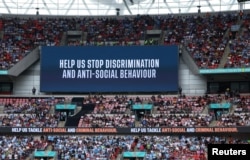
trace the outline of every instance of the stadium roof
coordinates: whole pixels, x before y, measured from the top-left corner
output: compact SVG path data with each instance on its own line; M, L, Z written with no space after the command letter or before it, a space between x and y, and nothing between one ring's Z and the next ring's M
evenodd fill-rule
M244 2L240 5L237 0L0 0L0 14L23 14L34 15L38 13L41 15L59 15L80 16L91 15L89 16L98 15L117 15L117 9L119 9L119 14L122 15L152 14L156 15L158 14L197 13L200 5L200 12L236 11L246 9L250 9L250 2Z

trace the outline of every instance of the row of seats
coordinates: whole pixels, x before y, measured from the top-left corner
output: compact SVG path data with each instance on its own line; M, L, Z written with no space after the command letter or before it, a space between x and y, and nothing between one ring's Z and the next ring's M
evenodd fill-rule
M78 127L108 127L112 128L114 127L119 128L130 127L134 127L135 125L135 117L134 115L116 114L107 114L109 115L101 114L87 114L83 116L82 116L79 122Z
M145 97L135 96L129 97L125 96L119 97L88 97L84 98L84 104L93 103L95 104L95 108L92 113L82 116L79 123L78 127L131 127L135 126L136 121L141 121L132 109L133 104L152 104L153 106L152 113L147 113L142 116L145 120L142 125L159 126L203 126L210 125L211 122L215 120L220 121L220 117L227 116L227 119L235 119L234 115L228 115L228 112L222 112L222 115L217 117L212 111L204 114L201 111L208 108L209 103L231 103L233 106L233 112L238 114L245 113L249 113L250 104L248 96L234 97L229 97L221 95L210 95L208 96L179 96L152 96ZM49 112L55 104L64 102L63 98L47 98L9 98L5 97L0 99L1 100L8 103L4 105L4 109L1 118L1 126L41 126L56 127L58 123L58 119L60 118L59 112L54 114L49 114ZM248 125L247 119L240 119L240 121L245 120L244 125ZM188 112L177 112L182 110ZM157 108L155 112L153 108ZM100 107L101 104L102 110ZM126 115L125 113L126 108Z
M213 119L211 115L204 114L196 115L187 114L187 115L184 114L174 115L165 114L167 115L161 114L159 115L146 115L143 117L142 118L140 127L181 127L200 127L209 126Z
M5 97L1 97L0 100L0 106L4 106L4 113L38 113L39 111L40 115L42 113L46 114L51 108L51 106L53 106L56 104L60 103L64 103L65 99L66 98L55 98L51 97L47 98L32 98L26 97L28 98L22 97L23 98Z
M41 114L37 113L38 114L0 114L0 126L5 127L54 127L58 127L59 119L59 114Z
M231 127L234 126L250 126L250 114L249 112L247 113L241 113L225 114L221 115L221 116L218 121L217 126Z
M125 113L125 112L127 108L125 104L120 104L117 102L110 102L106 103L102 103L96 104L95 108L94 109L93 114L101 114L99 113L108 114L112 113L117 114L121 114Z
M54 106L59 103L63 103L65 99L66 98L43 97L45 98L23 97L18 98L12 97L1 97L0 100L0 104L3 108L3 113L0 113L0 126L7 127L9 126L14 127L57 127L59 122L60 117L59 113L51 114L50 112L53 107L54 110Z

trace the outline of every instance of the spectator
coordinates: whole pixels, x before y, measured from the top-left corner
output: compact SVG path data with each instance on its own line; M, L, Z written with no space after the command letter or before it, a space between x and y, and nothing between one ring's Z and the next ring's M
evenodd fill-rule
M36 88L34 86L32 89L32 94L35 95L36 93Z
M182 89L183 88L179 87L179 91L180 97L182 94Z

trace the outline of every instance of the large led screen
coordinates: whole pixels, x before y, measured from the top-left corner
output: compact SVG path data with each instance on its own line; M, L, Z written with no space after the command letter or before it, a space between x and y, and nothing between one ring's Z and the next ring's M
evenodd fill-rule
M65 46L61 47L56 47L42 47L41 54L41 64L40 87L40 91L45 92L124 92L170 92L178 90L178 50L177 46L95 46L69 47Z

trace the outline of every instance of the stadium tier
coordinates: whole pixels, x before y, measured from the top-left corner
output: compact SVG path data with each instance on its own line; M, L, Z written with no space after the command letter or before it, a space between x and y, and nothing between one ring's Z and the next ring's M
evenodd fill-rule
M173 96L168 95L146 96L115 96L91 95L82 98L38 97L4 97L0 98L1 111L0 118L0 128L1 132L0 141L1 146L0 151L2 159L28 159L32 157L34 159L91 159L106 160L133 159L136 157L140 159L188 159L206 160L208 155L208 146L212 144L242 144L249 144L249 127L250 123L249 106L249 96L233 95L235 96L219 95L195 96Z
M231 59L227 64L231 67L247 67L249 62L245 59L249 50L249 14L245 14L240 18L238 13L219 13L217 14L205 14L201 16L194 15L172 16L142 16L118 18L79 18L75 19L65 18L30 18L20 17L10 18L5 17L1 18L1 32L2 36L1 41L1 69L8 69L21 60L21 59L38 46L58 46L62 44L70 46L112 46L117 45L121 46L136 45L165 45L182 44L192 57L199 68L210 69L218 68L224 55L231 54L228 57L239 55L241 64L234 64ZM66 32L68 37L64 38ZM234 52L237 47L237 53Z

